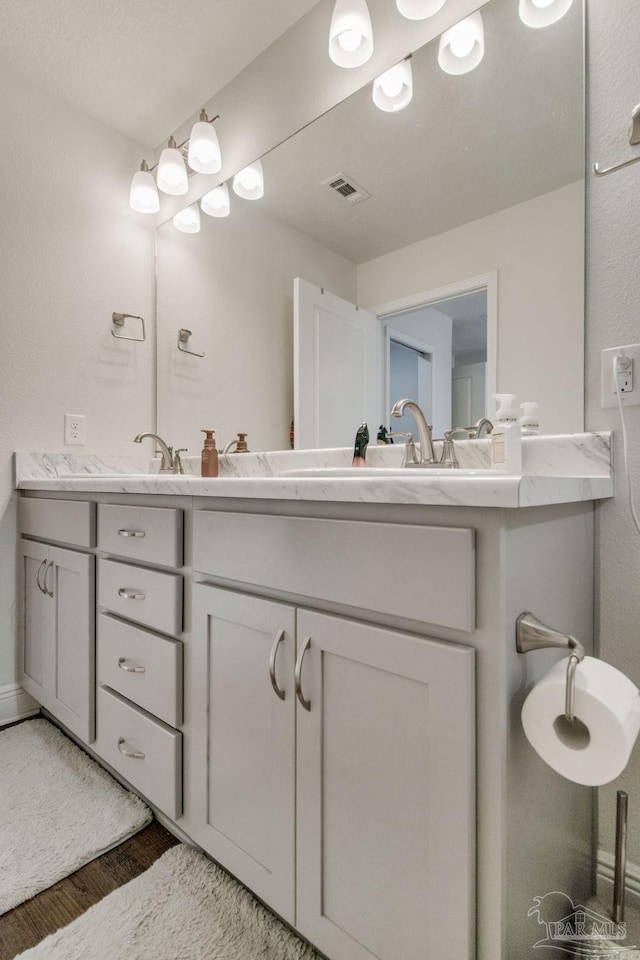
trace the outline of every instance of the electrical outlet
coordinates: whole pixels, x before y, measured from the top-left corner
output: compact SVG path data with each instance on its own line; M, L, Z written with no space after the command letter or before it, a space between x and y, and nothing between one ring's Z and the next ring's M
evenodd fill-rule
M64 443L67 445L85 445L85 415L64 414Z
M634 386L634 369L637 377L640 367L640 344L634 344L619 347L606 349L601 352L601 407L616 407L618 403L614 379L614 361L616 357L620 358L618 362L618 384L622 405L627 406L640 404L640 388Z

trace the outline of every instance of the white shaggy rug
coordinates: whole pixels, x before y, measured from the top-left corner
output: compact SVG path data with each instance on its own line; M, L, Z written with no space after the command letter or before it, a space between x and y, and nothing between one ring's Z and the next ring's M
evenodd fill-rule
M19 960L319 960L318 955L270 913L244 888L198 851L182 844L170 849L143 874L110 894L72 923L20 955Z
M0 914L44 890L132 835L151 820L151 812L139 798L126 791L105 771L56 728L44 719L34 719L0 731Z

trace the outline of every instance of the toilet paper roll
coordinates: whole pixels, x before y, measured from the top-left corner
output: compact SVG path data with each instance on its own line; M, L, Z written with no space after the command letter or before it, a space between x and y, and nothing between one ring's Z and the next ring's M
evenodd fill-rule
M567 658L556 663L528 695L522 710L522 723L528 740L543 760L557 772L573 782L593 786L605 784L616 778L625 768L640 729L640 693L631 680L611 665L592 657L585 657L577 666L575 675L574 718L573 724L565 719L565 702Z

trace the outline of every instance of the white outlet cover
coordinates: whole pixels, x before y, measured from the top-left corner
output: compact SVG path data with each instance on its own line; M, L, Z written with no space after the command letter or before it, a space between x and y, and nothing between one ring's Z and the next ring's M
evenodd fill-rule
M633 359L633 388L631 392L621 394L622 406L640 405L640 344L633 344L601 350L601 407L618 407L618 401L614 385L613 370L613 362L616 355L627 357Z
M64 441L65 445L85 445L85 415L64 414Z

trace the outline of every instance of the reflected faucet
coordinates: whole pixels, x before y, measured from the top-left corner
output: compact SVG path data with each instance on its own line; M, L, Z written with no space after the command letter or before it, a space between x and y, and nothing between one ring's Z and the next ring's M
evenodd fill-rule
M157 443L160 448L162 456L159 473L170 473L174 472L174 459L173 448L168 446L162 438L153 433L148 432L144 432L139 434L134 438L134 442L141 443L144 438L153 438Z
M420 460L414 465L423 467L437 465L432 437L432 427L428 423L421 409L416 402L409 399L403 399L396 402L391 411L391 415L395 417L401 417L407 408L413 413L417 423L420 448Z

